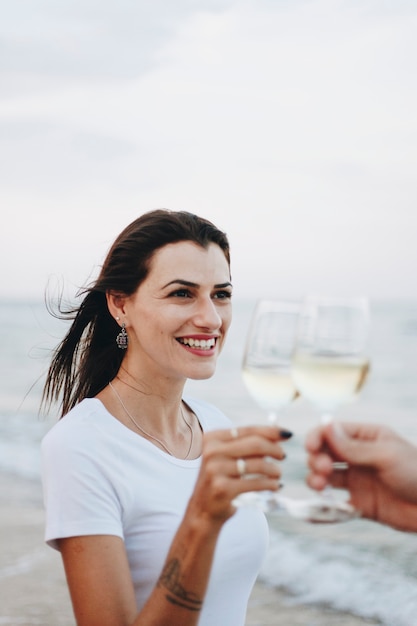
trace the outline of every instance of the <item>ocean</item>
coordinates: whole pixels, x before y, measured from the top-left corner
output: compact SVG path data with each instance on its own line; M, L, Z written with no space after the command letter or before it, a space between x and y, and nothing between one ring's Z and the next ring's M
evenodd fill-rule
M334 525L314 525L294 520L284 515L269 515L271 536L270 549L259 578L269 585L286 590L294 604L319 604L350 612L364 618L372 618L387 626L412 626L417 623L417 534L407 534L361 519ZM43 436L56 420L56 416L42 416L38 412L44 377L52 350L65 330L65 323L54 319L48 313L43 302L15 302L1 301L0 306L1 381L0 386L0 470L39 481L40 471L39 445ZM392 426L399 432L417 443L417 301L376 301L372 303L371 372L366 386L356 402L340 409L335 415L336 419L376 421ZM234 304L234 318L227 343L221 356L215 376L207 381L188 381L185 392L200 397L216 404L238 424L264 421L266 417L250 398L241 379L240 366L245 338L254 304L253 300L235 299ZM280 422L295 434L286 445L287 458L283 464L284 494L304 497L308 491L303 480L306 472L303 445L304 435L319 419L318 413L301 398L281 413Z

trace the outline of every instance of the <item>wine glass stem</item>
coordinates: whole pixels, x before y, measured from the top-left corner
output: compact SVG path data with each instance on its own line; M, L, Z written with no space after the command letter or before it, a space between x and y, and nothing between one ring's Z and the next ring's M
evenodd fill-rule
M322 494L325 498L330 499L334 498L334 494L332 486L328 484L324 488L322 492ZM326 425L332 422L333 420L333 416L329 413L323 413L321 416L320 421L322 425Z
M276 425L278 419L276 411L269 411L268 414L267 418L268 424L272 425Z
M332 422L333 420L333 416L329 413L323 413L321 416L321 420L320 420L322 425L326 425Z

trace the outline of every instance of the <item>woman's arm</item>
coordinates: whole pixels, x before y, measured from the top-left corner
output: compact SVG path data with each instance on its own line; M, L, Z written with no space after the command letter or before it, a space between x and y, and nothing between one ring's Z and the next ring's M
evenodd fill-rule
M266 460L267 456L280 461L285 456L279 441L283 438L277 428L269 426L240 428L237 439L227 430L209 432L204 437L202 463L195 488L182 521L175 535L158 581L143 608L138 612L128 561L123 541L119 537L106 535L63 538L59 543L78 626L197 626L207 587L218 537L224 524L236 511L232 501L240 493L253 490L278 490L280 471L276 464ZM240 458L245 458L248 474L259 474L254 478L244 478L238 474L236 461Z
M193 626L198 623L216 543L216 534L209 527L190 523L185 519L173 542L161 575L150 597L139 614L125 548L121 538L114 536L87 536L62 539L59 543L76 620L78 626L123 626L132 625L139 626L182 625Z

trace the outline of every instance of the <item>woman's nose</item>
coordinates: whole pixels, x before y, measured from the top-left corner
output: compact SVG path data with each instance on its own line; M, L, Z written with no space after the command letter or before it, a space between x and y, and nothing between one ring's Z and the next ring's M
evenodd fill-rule
M212 329L216 329L220 327L222 323L222 320L212 299L202 299L197 305L196 313L194 317L195 323L199 326Z

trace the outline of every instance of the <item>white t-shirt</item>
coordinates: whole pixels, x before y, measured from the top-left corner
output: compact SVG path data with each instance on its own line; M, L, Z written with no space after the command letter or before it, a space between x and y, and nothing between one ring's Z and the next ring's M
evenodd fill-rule
M169 455L116 420L98 399L85 399L76 406L48 432L42 443L42 474L47 518L45 539L51 546L56 547L55 539L73 536L104 534L120 536L125 543L139 609L143 606L159 578L169 549L191 495L199 472L200 460L181 460ZM198 626L244 626L246 605L267 548L268 529L264 514L248 507L241 507L223 526L216 548L209 584ZM230 427L231 423L218 409L204 402L188 399L187 403L196 414L204 431Z

